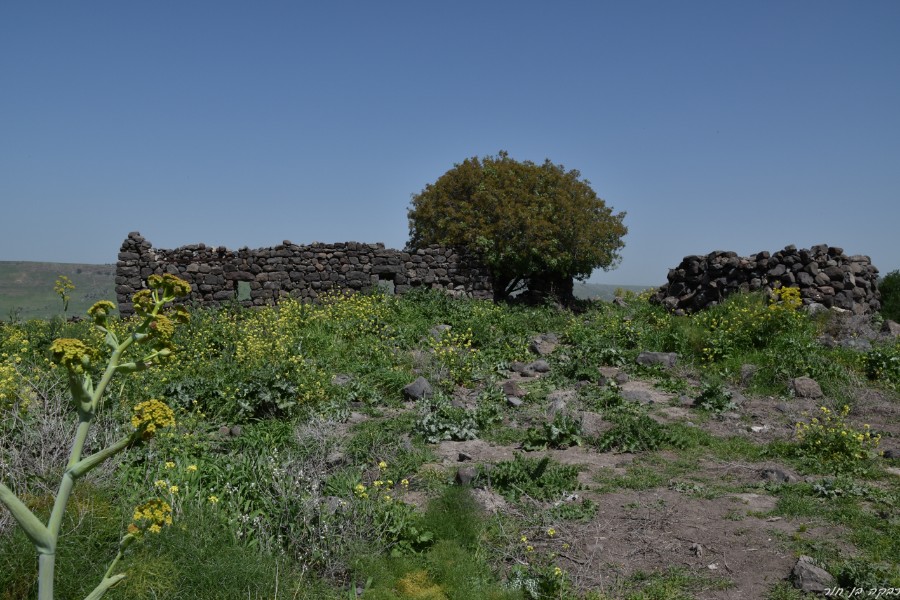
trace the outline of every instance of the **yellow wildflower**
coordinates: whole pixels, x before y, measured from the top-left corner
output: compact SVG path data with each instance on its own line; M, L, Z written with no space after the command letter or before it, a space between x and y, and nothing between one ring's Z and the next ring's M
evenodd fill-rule
M175 426L174 411L164 403L156 399L152 399L138 404L132 409L134 413L131 420L133 428L141 432L142 439L150 439L155 435L157 428Z
M77 373L82 373L85 366L89 366L92 352L81 340L68 338L61 338L53 341L50 346L53 362L64 366L71 371Z
M87 314L92 317L93 321L98 324L103 325L105 322L108 315L115 309L115 305L111 301L105 300L101 300L92 305L88 310Z

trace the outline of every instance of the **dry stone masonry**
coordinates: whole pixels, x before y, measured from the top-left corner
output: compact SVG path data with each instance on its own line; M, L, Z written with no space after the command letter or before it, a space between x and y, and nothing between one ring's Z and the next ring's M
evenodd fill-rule
M829 308L834 307L862 315L877 312L880 307L877 285L878 272L867 255L846 256L841 248L823 244L799 250L792 244L773 254L764 251L748 257L739 257L735 252L715 251L705 256L695 255L685 257L678 267L668 272L668 283L657 290L652 299L678 314L698 311L718 303L731 293L755 291L783 286L799 288L804 305L817 303Z
M270 248L231 250L199 244L183 246L174 250L156 249L137 232L131 232L122 244L118 257L116 275L116 292L121 315L133 314L131 299L134 293L145 288L149 275L171 273L191 283L192 291L188 301L200 306L214 306L234 301L246 306L263 306L288 296L314 301L319 295L329 291L366 291L376 287L384 287L398 294L423 286L444 290L451 294L481 298L493 298L493 291L488 270L463 251L437 246L403 251L385 248L383 244L346 243L298 245L288 241Z

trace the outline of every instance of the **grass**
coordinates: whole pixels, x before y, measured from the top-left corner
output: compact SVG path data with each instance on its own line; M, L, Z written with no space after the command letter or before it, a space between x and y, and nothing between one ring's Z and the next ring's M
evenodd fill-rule
M68 276L75 285L67 315L82 315L93 304L99 300L115 300L115 265L0 261L0 317L7 318L13 316L22 320L37 318L46 319L63 314L63 306L59 297L53 292L54 282L59 275Z
M812 374L836 398L853 385L870 384L895 400L889 378L868 380L866 361L815 344L818 323L754 296L738 297L701 316L675 318L631 294L624 307L601 303L578 315L545 307L510 307L419 292L400 298L377 295L329 298L321 306L286 302L278 308L201 310L173 336L174 357L159 370L141 371L115 382L91 442L97 450L128 425L132 403L162 397L176 410L179 426L142 449L132 450L95 479L79 483L66 521L59 561L59 597L82 597L94 586L114 553L136 502L165 493L175 508L175 524L133 548L123 564L130 575L111 598L351 598L359 586L365 598L693 598L728 585L727 580L684 570L634 570L604 589L585 587L569 574L547 529L584 526L601 517L603 495L666 488L711 502L725 494L747 491L774 495L778 502L770 515L830 526L839 533L832 544L802 531L782 541L791 551L811 553L850 581L880 576L845 560L837 550L851 547L856 559L882 565L900 553L896 507L900 499L897 480L883 475L884 460L876 457L865 477L850 470L856 488L842 483L764 484L720 477L699 464L733 463L749 470L772 460L816 478L834 477L813 447L800 457L797 442L784 439L758 444L746 435L713 435L714 413L694 410L691 422L656 425L652 409L624 402L613 388L583 387L567 410L593 412L611 428L574 450L597 454L598 446L634 455L619 470L592 468L589 499L560 504L561 496L578 488L578 469L558 463L550 449L482 469L480 495L502 491L508 504L503 515L484 514L471 489L451 484L457 465L442 464L435 446L425 443L419 412L403 401L401 388L422 374L448 407L445 418L475 420L478 439L510 450L525 441L529 426L543 433L549 392L574 388L596 366L614 364L671 392L697 391L697 380L734 385L743 363L758 366L752 390L785 397L789 377ZM78 337L99 348L102 342L89 324L34 319L0 326L0 458L6 481L37 507L46 507L68 445L72 418L61 375L47 361L49 343L57 337ZM552 373L526 383L525 405L512 409L492 387L510 362L536 359L527 349L531 336L550 331L560 334L561 347L549 357ZM0 599L33 595L34 549L0 510ZM677 371L649 371L630 366L640 350L679 352ZM885 347L870 363L890 374L895 350ZM770 598L797 598L791 588L775 585ZM436 342L429 332L440 323L452 328ZM337 374L350 376L350 382L335 383ZM725 520L745 518L733 510Z

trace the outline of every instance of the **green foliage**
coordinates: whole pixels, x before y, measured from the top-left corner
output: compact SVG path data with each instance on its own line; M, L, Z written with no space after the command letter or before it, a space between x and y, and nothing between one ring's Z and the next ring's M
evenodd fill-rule
M596 442L597 448L601 451L607 451L634 452L646 450L655 450L667 445L679 448L684 448L691 445L691 441L684 436L681 430L663 426L649 416L646 411L640 404L632 402L625 402L620 405L612 408L606 412L605 417L614 423L613 427L600 435Z
M900 270L895 269L887 274L878 284L878 288L881 298L881 314L884 318L900 322Z
M550 564L515 565L509 576L508 585L511 590L521 590L525 598L529 600L538 600L562 598L573 598L570 584L561 569Z
M865 354L863 359L866 375L871 379L876 380L886 385L895 389L900 388L900 340L891 345L887 345L874 348Z
M839 413L832 411L826 407L822 406L818 417L813 417L810 423L798 422L796 426L796 444L795 453L808 467L832 473L864 473L870 470L877 455L877 450L881 435L873 434L868 425L864 425L862 430L858 430L847 421L850 407L844 406Z
M415 430L424 437L425 441L432 444L447 440L461 441L474 439L478 438L478 424L475 414L471 411L464 408L453 406L448 399L439 394L423 401L419 407L420 416Z
M537 500L553 500L579 488L577 477L579 468L569 465L561 465L547 456L540 458L530 458L517 453L512 460L498 463L488 470L482 469L481 476L487 479L491 486L509 499L518 500L523 494Z
M678 322L681 330L677 336L682 354L691 354L708 363L722 362L732 357L752 351L770 347L774 340L789 334L813 337L814 329L805 314L798 310L799 291L795 288L785 288L770 301L762 293L742 294L733 294L717 305Z
M701 385L699 392L695 398L695 402L696 406L704 410L718 413L733 409L735 406L732 400L732 393L726 389L720 381L707 381Z
M478 254L491 270L499 296L506 297L522 280L531 280L532 285L545 278L568 280L570 294L572 277L585 278L596 268L608 269L617 263L627 229L623 226L624 213L614 214L575 170L568 170L547 160L541 166L529 161L517 162L501 151L498 156L472 157L457 165L413 197L409 214L411 247L438 244L463 247Z
M599 506L587 497L578 502L564 502L550 509L548 514L552 518L556 518L568 521L590 521L596 516L599 510Z
M854 558L843 563L836 577L838 584L845 589L882 590L893 588L898 578L897 568L890 569L887 565L874 563L860 558Z
M562 412L557 412L552 422L546 422L539 428L532 427L527 430L522 445L523 450L528 451L545 450L549 448L562 449L581 444L583 427L582 421Z

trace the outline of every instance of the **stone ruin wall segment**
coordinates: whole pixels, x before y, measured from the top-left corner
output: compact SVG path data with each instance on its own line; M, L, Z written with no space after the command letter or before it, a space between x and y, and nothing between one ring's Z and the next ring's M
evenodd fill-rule
M657 290L651 299L677 314L691 313L713 306L732 293L768 290L782 286L799 288L804 305L817 303L826 307L847 310L859 315L873 314L880 309L880 298L877 290L878 270L872 265L870 257L862 255L847 256L841 248L821 244L808 249L798 249L792 244L775 253L764 251L748 257L740 257L735 252L715 251L707 255L693 255L685 257L679 265L668 273L668 282Z
M199 306L215 306L236 301L244 306L264 306L289 296L314 302L320 294L330 291L366 291L385 285L399 295L421 285L444 290L453 295L492 299L493 291L488 270L463 251L437 246L408 250L388 249L383 244L345 243L298 245L287 241L270 248L230 250L198 243L170 250L153 248L152 244L137 232L131 232L124 241L118 255L115 290L121 315L133 315L131 299L134 293L145 288L149 275L171 273L191 283L192 293L186 302Z

